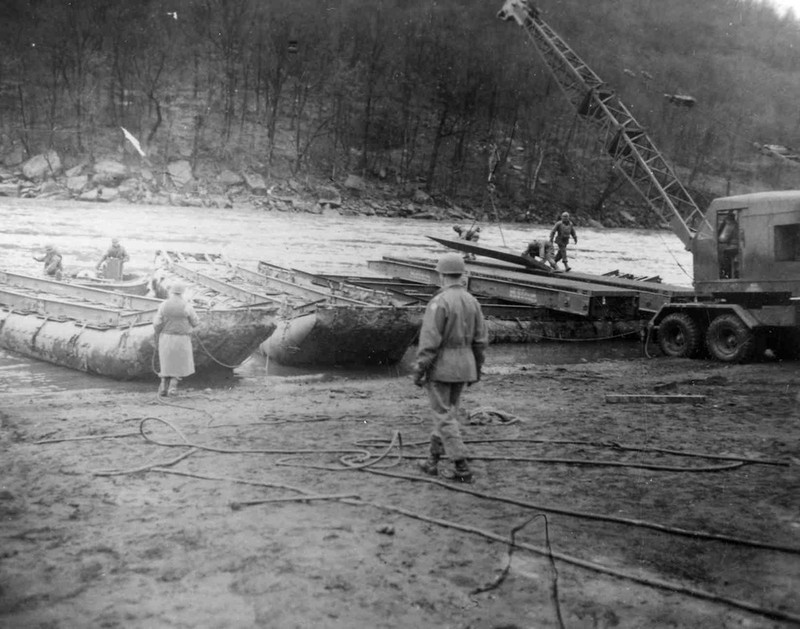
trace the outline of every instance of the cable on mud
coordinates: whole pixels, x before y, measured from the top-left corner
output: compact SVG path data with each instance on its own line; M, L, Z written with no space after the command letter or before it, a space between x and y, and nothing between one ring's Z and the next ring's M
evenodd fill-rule
M538 555L556 559L570 565L633 582L646 586L673 592L742 610L772 619L800 623L800 615L761 607L752 603L660 579L645 577L619 569L611 568L550 549L515 541L514 546ZM428 516L399 507L360 499L336 498L341 502L354 506L364 506L399 514L417 520L447 528L477 535L486 539L502 543L508 543L507 539L493 532L456 522ZM176 475L204 480L223 481L252 486L287 489L309 497L318 496L314 492L282 484L185 472L156 466L145 468L149 471ZM395 475L375 470L366 470L376 473Z
M214 480L263 487L288 489L305 496L305 500L333 499L355 506L367 506L448 528L478 535L497 542L508 543L506 539L492 532L475 527L424 515L396 506L335 495L323 496L305 489L282 484L190 473L168 468L200 450L228 454L339 454L342 467L290 464L307 468L339 471L358 471L416 482L425 482L490 501L497 501L537 511L639 527L682 536L800 555L800 549L774 544L722 535L682 529L645 521L590 513L538 504L489 494L429 477L413 476L375 467L380 462L387 458L396 445L399 451L395 465L403 460L401 435L398 430L381 454L375 455L366 450L332 449L311 449L279 450L267 449L237 450L192 444L180 430L167 420L148 417L140 421L140 434L146 441L165 447L189 447L188 451L165 463L142 466L131 470L99 470L92 473L98 476L105 476L138 473L144 471L178 475L206 480ZM697 588L607 567L550 549L514 541L514 546L539 555L557 559L567 564L641 584L646 586L678 593L739 609L765 617L785 621L800 623L800 616L784 611L764 608L749 602L716 594ZM145 426L150 421L160 422L174 431L182 440L178 443L168 443L157 440L146 432Z

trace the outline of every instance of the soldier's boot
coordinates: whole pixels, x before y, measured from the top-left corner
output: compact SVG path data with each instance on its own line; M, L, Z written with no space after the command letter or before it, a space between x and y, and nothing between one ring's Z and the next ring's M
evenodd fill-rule
M159 387L158 391L158 395L162 397L167 395L168 383L169 379L167 378L161 378Z
M178 383L178 378L169 378L168 396L173 396L177 395L178 389L177 391Z
M473 479L473 475L467 463L466 459L460 459L454 461L453 479L459 482L470 483Z
M444 452L444 445L440 437L436 436L431 436L429 455L427 459L418 463L419 469L430 476L438 476L438 464Z

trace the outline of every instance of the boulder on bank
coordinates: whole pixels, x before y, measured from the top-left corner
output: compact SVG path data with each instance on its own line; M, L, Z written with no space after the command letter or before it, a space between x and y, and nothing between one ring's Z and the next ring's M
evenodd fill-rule
M170 177L172 183L176 188L181 189L193 180L193 174L191 164L186 160L178 160L169 163L167 167L167 171Z
M317 189L318 200L317 203L321 206L335 208L342 205L342 198L337 189L329 186L322 186Z
M344 187L351 191L360 192L366 191L367 187L366 183L363 178L353 174L349 174L346 179L344 183Z
M257 173L243 173L244 180L251 193L259 195L265 195L267 191L266 183L263 177Z
M15 146L3 156L1 161L5 166L10 167L20 166L25 159L25 152L21 146Z
M119 183L128 176L128 171L127 166L115 160L109 159L104 159L95 163L93 170L92 181L95 185L102 186L113 186Z
M42 181L48 178L53 178L61 172L62 168L62 164L58 155L55 151L51 150L44 153L34 156L22 164L22 172L24 177L31 181Z
M412 202L421 205L423 205L431 203L432 199L426 192L418 188L414 190L412 197Z
M19 196L19 188L18 184L14 183L2 183L0 186L0 196L9 197L15 197Z
M69 176L66 180L66 189L72 193L78 193L82 192L88 183L88 176L84 175L78 175L76 176Z
M239 174L228 169L225 169L219 174L218 179L219 183L226 187L235 186L240 184L244 181L243 177Z

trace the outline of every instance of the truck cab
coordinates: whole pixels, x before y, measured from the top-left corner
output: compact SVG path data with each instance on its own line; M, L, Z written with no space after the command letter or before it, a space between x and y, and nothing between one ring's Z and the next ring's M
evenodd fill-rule
M775 354L793 358L800 355L800 190L755 193L716 199L710 204L703 221L691 242L694 264L695 298L683 302L675 301L664 305L649 322L650 333L656 335L660 347L667 356L690 357L705 353L724 362L747 362L770 348Z
M755 193L715 199L706 211L706 219L692 241L695 289L699 294L751 297L761 294L760 302L785 299L787 294L792 297L800 297L800 191L780 191Z

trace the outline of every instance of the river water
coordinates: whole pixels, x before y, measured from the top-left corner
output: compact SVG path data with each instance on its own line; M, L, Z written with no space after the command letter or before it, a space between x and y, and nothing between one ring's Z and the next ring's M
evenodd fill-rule
M118 237L132 258L126 268L132 271L149 271L156 248L178 251L222 253L236 263L253 269L260 259L313 272L371 275L366 262L388 256L436 259L445 249L425 236L454 238L453 223L396 218L323 216L300 213L269 212L240 206L229 209L87 203L33 199L0 198L0 269L38 275L42 266L30 257L43 252L45 244L53 243L63 255L66 272L93 267L109 246L111 237ZM666 283L691 286L691 257L676 236L667 231L643 230L595 229L577 226L579 245L570 247L571 265L576 272L601 273L614 270L639 276L659 275ZM622 358L638 349L611 344L541 344L493 349L495 363L577 362L615 356ZM19 385L25 378L41 387L46 382L56 388L101 386L108 381L78 373L63 375L66 370L0 352L0 391ZM531 239L548 237L550 226L509 223L482 223L480 245L520 253ZM251 361L236 372L246 378L263 376L264 367ZM294 373L272 365L269 373Z

